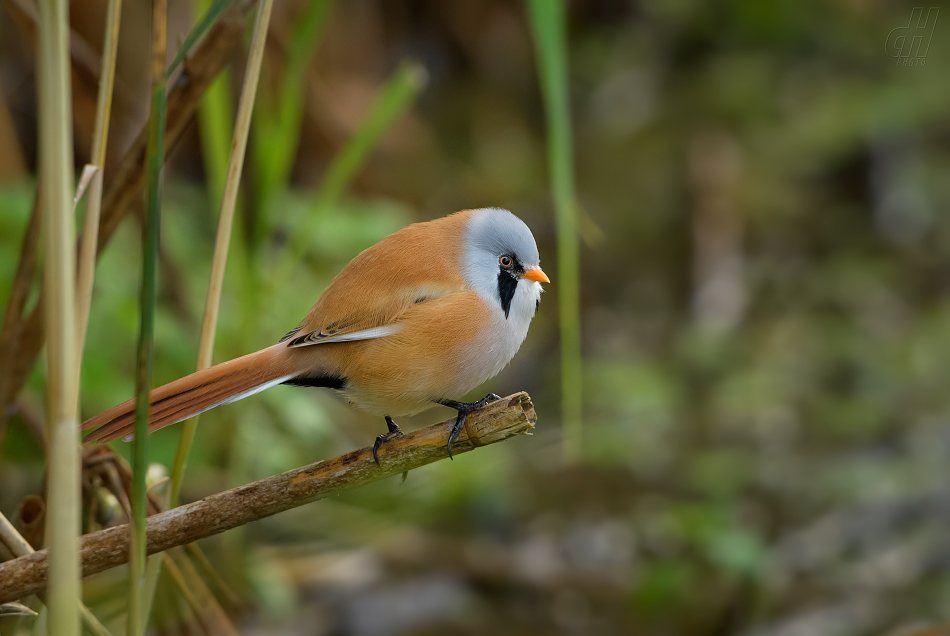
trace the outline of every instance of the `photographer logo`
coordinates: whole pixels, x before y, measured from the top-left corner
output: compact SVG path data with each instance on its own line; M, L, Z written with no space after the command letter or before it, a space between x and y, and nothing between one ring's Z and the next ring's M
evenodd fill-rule
M925 7L914 7L907 26L897 27L891 30L888 35L885 44L886 52L892 57L896 58L896 65L905 67L924 66L929 48L934 33L940 7L930 7L924 12Z

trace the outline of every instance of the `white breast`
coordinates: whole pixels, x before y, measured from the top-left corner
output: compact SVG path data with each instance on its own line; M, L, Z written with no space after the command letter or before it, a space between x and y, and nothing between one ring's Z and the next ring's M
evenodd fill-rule
M498 301L487 301L491 308L489 312L490 318L480 338L475 342L461 345L458 354L462 362L458 390L461 395L474 389L487 380L495 376L508 364L518 351L526 336L542 292L540 283L523 279L518 283L507 318Z

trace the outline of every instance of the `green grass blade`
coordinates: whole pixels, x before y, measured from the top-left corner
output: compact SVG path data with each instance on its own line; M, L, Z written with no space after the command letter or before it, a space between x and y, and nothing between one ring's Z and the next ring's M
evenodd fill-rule
M568 462L578 461L582 453L582 368L580 326L580 290L577 206L574 182L572 141L567 70L565 8L563 0L527 0L528 13L535 46L540 80L547 117L549 166L557 229L558 271L556 282L558 286L561 347L561 374L564 459Z
M219 207L222 199L227 174L234 115L231 99L232 89L230 69L225 69L213 82L199 103L198 114L198 125L201 142L201 151L212 207ZM217 0L201 0L195 4L195 10L201 20L211 13Z
M406 112L427 82L428 77L424 67L414 62L404 62L383 88L358 128L329 166L315 197L310 212L296 231L277 276L272 279L280 282L288 278L292 270L302 259L308 249L310 237L315 235L324 211L336 205L339 199L384 134L399 117Z
M173 61L166 71L166 77L171 75L184 60L191 48L208 30L219 18L231 3L232 0L215 0L209 8L202 18L190 31L179 49Z
M357 130L331 164L325 174L315 200L314 209L324 209L335 205L371 152L396 120L406 112L428 81L427 71L420 64L413 62L406 62L401 65L373 103L368 113Z
M153 5L152 92L147 153L145 221L143 225L142 276L140 291L140 321L136 360L135 392L136 396L132 457L131 522L129 611L127 634L134 635L144 633L145 617L144 579L146 558L145 545L145 523L147 496L145 479L148 466L148 415L153 353L154 317L156 298L156 276L163 174L165 156L164 143L165 136L167 76L164 71L164 65L167 36L167 8L165 0L155 0Z
M266 210L272 200L273 195L286 187L298 151L305 99L306 74L308 67L318 48L333 4L333 0L312 0L304 8L293 29L287 51L286 63L281 76L276 103L272 99L268 90L262 90L258 97L259 105L254 118L255 142L256 194L260 209Z
M211 197L214 205L218 205L222 196L227 168L231 132L229 123L233 118L230 102L230 69L225 69L214 81L200 101L197 114L202 156ZM197 21L177 56L183 57L202 33L206 32L223 11L218 11L214 0L206 0L195 3ZM143 622L147 623L152 608L162 563L162 555L153 555L147 559L145 573L143 609ZM170 75L179 62L177 58L175 63L165 72Z
M246 147L264 52L273 0L261 0L258 8L242 93L239 105L227 177L220 213L211 273L199 346L197 369L201 370L211 366L215 333L233 220L244 161ZM194 437L198 419L194 417L185 422L179 442L171 475L171 504L176 505L183 479L187 460Z
M214 80L198 107L198 119L202 156L212 207L218 207L223 196L228 164L229 146L232 133L233 109L231 101L231 72L227 69Z

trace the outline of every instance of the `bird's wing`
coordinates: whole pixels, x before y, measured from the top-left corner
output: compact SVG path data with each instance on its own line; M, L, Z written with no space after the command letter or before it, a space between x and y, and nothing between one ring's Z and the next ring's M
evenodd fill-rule
M345 331L339 334L335 328L330 328L326 331L322 330L314 331L298 336L300 328L295 329L283 337L280 342L290 341L287 346L292 347L297 347L338 342L373 339L391 335L399 331L401 327L398 323L354 331Z
M299 325L281 340L293 347L386 337L401 330L400 320L404 313L415 304L433 298L463 291L468 289L458 267L461 248L461 229L467 213L458 213L434 221L411 225L386 238L360 253L332 280L328 288Z

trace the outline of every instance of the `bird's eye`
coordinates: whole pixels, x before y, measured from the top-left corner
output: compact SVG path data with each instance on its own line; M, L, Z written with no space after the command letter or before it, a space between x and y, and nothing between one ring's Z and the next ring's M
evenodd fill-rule
M502 267L510 267L512 264L512 259L508 256L504 256L500 257L499 262Z

